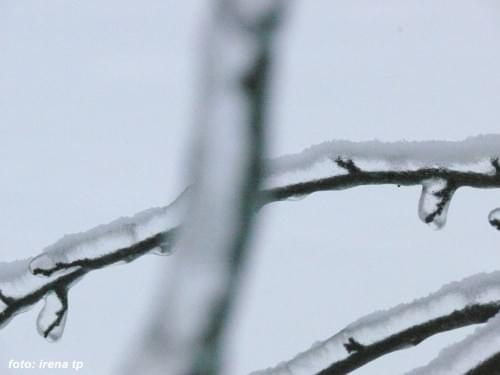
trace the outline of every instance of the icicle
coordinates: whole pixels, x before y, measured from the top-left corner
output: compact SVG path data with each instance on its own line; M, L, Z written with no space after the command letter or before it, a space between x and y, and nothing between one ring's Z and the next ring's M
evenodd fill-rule
M500 230L500 208L496 208L495 210L491 211L488 217L490 224L498 230Z
M446 223L447 213L451 199L455 189L451 186L449 182L443 179L436 178L424 181L422 185L422 191L419 203L419 217L423 222L428 224L435 229L441 229Z
M50 292L45 297L45 303L38 316L37 323L37 327L39 334L50 342L54 342L60 339L63 333L67 315L67 296L66 291L62 292Z

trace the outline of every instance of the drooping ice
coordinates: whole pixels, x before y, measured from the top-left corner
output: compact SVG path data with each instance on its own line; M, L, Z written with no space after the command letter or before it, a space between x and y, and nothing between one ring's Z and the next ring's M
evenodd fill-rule
M448 210L454 190L450 187L448 182L443 179L430 179L423 182L421 195L419 201L419 206L418 210L419 218L425 223L430 225L435 229L441 229L446 224L447 214Z
M344 160L351 160L356 166L368 171L384 171L413 170L424 167L448 168L452 170L491 174L498 173L498 169L492 161L498 156L500 148L500 135L487 135L469 138L462 142L407 142L385 143L376 141L359 143L343 141L333 141L312 147L299 154L279 158L272 162L266 177L266 187L277 187L350 173L335 162L339 156ZM46 248L42 254L34 259L28 259L0 264L0 291L5 295L12 298L20 298L36 291L61 275L56 273L44 278L36 277L32 274L38 270L51 270L59 263L68 263L82 259L95 259L115 251L121 247L127 247L161 232L176 227L182 222L185 193L169 207L147 210L131 218L120 219L109 224L100 226L84 233L67 236L53 245ZM436 214L431 224L439 227L444 225L449 200L440 201L439 192L445 188L443 180L435 180L423 183L425 192L422 197L422 209L420 215L425 221L441 201L443 206L441 213ZM168 242L152 251L152 253L167 254L172 250L172 243ZM490 213L489 220L494 226L499 227L500 213L498 208ZM219 168L219 180L223 181L225 171ZM0 300L0 313L7 305ZM497 296L497 292L490 289L493 297Z
M54 342L60 339L63 333L66 321L67 313L67 297L66 292L57 293L51 292L44 297L44 305L37 318L37 329L40 335L49 341Z
M97 259L125 247L133 246L139 241L155 237L164 232L175 233L175 229L183 220L185 203L188 199L189 189L170 205L166 207L146 210L130 218L120 219L106 225L102 225L84 233L66 236L54 244L48 247L38 257L8 262L0 262L0 293L9 299L16 300L38 293L42 288L55 281L60 277L75 270L78 266L64 267L57 272L52 272L60 264L69 265L72 261ZM152 254L166 255L170 253L175 245L174 236L165 236L165 240L156 247L151 249ZM8 323L13 316L29 309L32 305L17 308L7 315L1 313L7 308L5 301L0 301L0 327ZM39 270L46 271L45 276L41 273L37 275ZM38 299L34 299L32 303L36 303Z

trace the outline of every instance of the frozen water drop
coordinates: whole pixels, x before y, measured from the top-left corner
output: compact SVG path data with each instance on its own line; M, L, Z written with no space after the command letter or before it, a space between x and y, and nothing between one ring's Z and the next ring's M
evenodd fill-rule
M163 256L167 256L172 254L172 250L171 250L170 246L162 246L164 245L156 247L153 249L152 249L150 253L154 255Z
M160 245L154 248L150 251L150 254L162 256L167 256L172 254L174 250L176 239L176 230L173 230L172 233L166 233L168 234L162 236L162 240Z
M44 253L34 258L31 262L29 266L30 272L34 275L45 277L46 276L51 276L48 273L56 267L56 263L48 254Z
M430 225L434 229L441 229L446 223L448 209L454 190L454 189L450 187L448 182L443 179L429 179L431 180L424 181L422 185L422 191L419 202L419 210L418 208L419 217L423 222Z
M51 342L55 342L61 338L64 330L67 314L67 295L64 293L57 293L51 292L45 296L45 302L43 307L38 316L37 323L37 329L40 335Z
M288 201L300 201L304 199L309 195L307 194L296 194L287 198Z
M491 211L488 217L488 219L491 225L493 226L498 230L500 230L500 208L496 208L495 210Z

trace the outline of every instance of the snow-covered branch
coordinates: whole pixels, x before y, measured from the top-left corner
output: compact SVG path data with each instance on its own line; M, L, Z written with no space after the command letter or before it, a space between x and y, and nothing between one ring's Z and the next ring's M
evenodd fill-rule
M462 186L481 188L500 188L500 174L498 170L498 157L500 146L500 135L489 135L470 138L461 142L408 142L404 143L354 142L336 141L312 147L301 153L269 161L262 192L263 204L321 191L338 190L364 185L391 184L400 186L411 185L423 185L419 214L423 221L440 228L445 222L445 216L453 191ZM102 225L84 233L64 237L59 241L43 250L41 254L33 258L0 264L0 325L6 324L10 318L41 300L48 293L60 293L89 271L102 268L115 263L128 262L148 253L170 254L174 243L174 235L183 220L185 208L190 192L186 191L173 203L167 207L147 210L127 219L119 219L107 225ZM494 209L489 216L489 221L496 229L500 227L500 209ZM374 144L388 152L376 154L367 152ZM436 155L434 162L426 153L448 150L446 154ZM396 158L395 148L401 149L400 159ZM401 147L410 143L411 148ZM411 155L407 154L409 149L413 150Z
M487 274L479 274L445 286L436 292L424 298L418 299L411 303L400 305L388 310L375 312L354 322L329 339L315 344L309 349L289 361L281 363L275 368L255 372L251 375L308 375L312 374L331 375L346 374L382 356L397 350L408 348L417 345L432 335L466 326L486 322L500 311L500 271ZM423 371L410 374L433 374L433 372ZM460 372L451 370L450 374L463 374ZM496 336L500 337L497 324Z
M332 141L313 146L298 154L281 157L269 163L270 167L266 187L268 191L268 200L272 201L304 196L319 191L339 190L364 185L393 184L399 186L422 185L422 192L419 203L419 217L425 222L438 229L445 225L447 213L451 199L459 187L490 188L500 187L500 170L499 166L500 144L500 135L491 134L467 138L460 142L429 141L413 142L397 142L389 143L377 141L364 142ZM490 224L500 227L500 210L494 210L489 217Z
M500 356L499 352L500 342L500 314L492 318L483 326L476 329L474 333L465 338L464 340L445 349L432 361L427 365L411 371L406 375L454 375L458 374L471 375L491 375L498 374L500 367Z
M143 255L151 253L161 255L169 254L173 246L176 230L182 219L189 190L185 191L169 206L145 210L129 218L121 218L106 225L101 225L86 232L66 236L43 250L41 254L33 258L0 264L0 326L4 325L15 315L24 311L40 300L45 297L45 305L40 314L38 321L38 329L43 336L54 341L62 335L67 307L67 293L71 285L84 275L90 271L100 269L113 264L131 261ZM52 311L54 305L61 305L57 311Z

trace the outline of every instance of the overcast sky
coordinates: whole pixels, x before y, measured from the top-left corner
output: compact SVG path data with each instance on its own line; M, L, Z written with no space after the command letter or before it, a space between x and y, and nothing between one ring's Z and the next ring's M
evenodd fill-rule
M194 120L200 77L204 23L207 19L208 0L99 0L0 0L0 260L29 257L67 233L78 232L140 210L168 203L182 190L189 131ZM331 139L368 140L461 139L470 135L498 132L500 85L500 7L495 0L332 0L294 1L276 51L270 134L272 156L296 152L312 144ZM230 332L230 374L238 375L279 362L331 335L364 314L423 296L447 282L479 272L497 269L500 237L487 223L487 213L500 204L497 191L460 190L451 205L447 227L436 233L417 219L418 188L387 187L359 187L348 191L318 193L300 201L271 204L261 212L246 279ZM169 259L148 256L129 265L113 267L87 275L70 293L70 307L64 339L49 345L36 333L35 322L40 305L16 318L0 332L0 373L35 374L5 369L9 360L84 360L85 367L79 374L110 374L133 345L150 306L160 272L168 272ZM356 372L362 375L404 372L433 358L442 346L459 339L465 331L430 339L417 348L394 354Z

